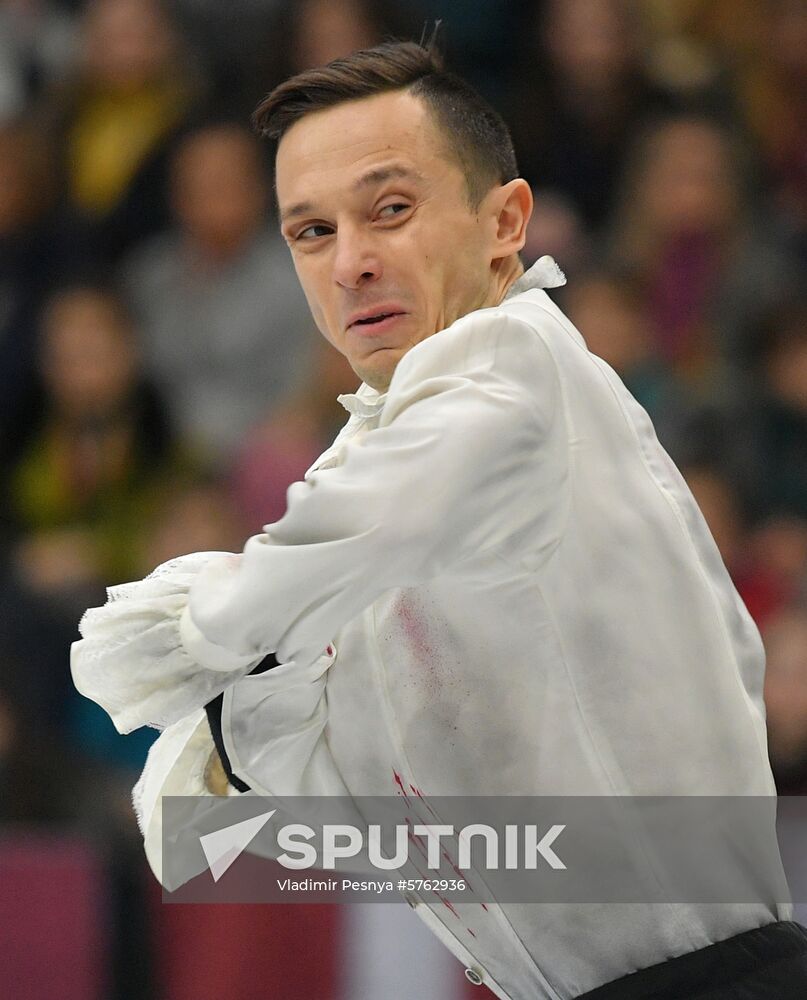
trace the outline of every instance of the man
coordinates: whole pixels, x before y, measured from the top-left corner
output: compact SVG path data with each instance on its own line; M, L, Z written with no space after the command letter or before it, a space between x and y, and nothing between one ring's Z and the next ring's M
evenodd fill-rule
M245 791L282 795L390 795L411 785L424 796L608 795L773 795L761 696L763 653L758 633L733 588L699 511L640 407L542 290L564 280L547 257L524 275L518 257L532 205L502 121L465 84L443 73L433 54L414 44L389 44L304 73L276 88L255 113L260 130L278 138L277 191L283 231L317 325L364 380L357 394L341 397L351 417L334 444L290 492L287 514L248 542L241 556L194 555L169 564L146 581L115 590L107 607L88 611L73 655L76 684L107 707L121 732L146 722L165 726L134 794L149 859L160 873L160 796ZM807 981L805 935L778 903L723 905L442 905L427 892L408 898L418 914L467 967L467 976L503 998L642 997L736 996L727 984L742 979L748 998L797 996ZM263 670L270 652L281 665Z

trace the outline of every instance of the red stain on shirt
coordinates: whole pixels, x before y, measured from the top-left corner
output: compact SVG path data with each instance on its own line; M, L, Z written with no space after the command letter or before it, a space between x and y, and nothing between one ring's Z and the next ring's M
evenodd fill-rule
M397 611L401 627L408 641L417 660L427 664L431 662L434 654L431 642L429 640L427 627L423 617L418 612L412 600L405 593L399 600Z
M419 681L432 698L439 696L443 685L440 645L435 639L432 629L434 624L424 609L419 605L417 597L409 591L404 591L398 599L394 611L398 626L399 636L407 648L413 663L419 670Z
M414 835L410 830L408 833L408 839L417 846L424 858L428 858L428 853L423 843L423 838L418 835Z
M423 795L420 789L411 784L409 786L411 790L423 803L435 819L438 819L437 815L431 807L428 802Z
M400 774L393 768L394 781L396 785L401 789L399 794L403 794L404 798L408 799L408 795Z

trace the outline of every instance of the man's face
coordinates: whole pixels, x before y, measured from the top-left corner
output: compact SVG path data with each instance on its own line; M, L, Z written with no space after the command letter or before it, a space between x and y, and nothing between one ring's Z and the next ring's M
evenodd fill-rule
M471 311L488 303L495 224L492 214L470 209L465 176L441 141L432 117L423 102L403 90L351 102L311 114L297 122L281 139L276 162L277 189L283 234L291 249L297 272L319 330L348 360L358 376L377 389L386 390L398 361L411 347Z

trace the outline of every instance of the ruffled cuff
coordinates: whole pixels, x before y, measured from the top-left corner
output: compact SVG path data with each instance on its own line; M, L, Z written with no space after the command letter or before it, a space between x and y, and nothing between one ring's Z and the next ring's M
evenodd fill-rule
M119 733L126 733L147 724L161 730L202 708L263 658L239 656L206 641L186 613L189 589L202 566L225 553L194 553L163 564L144 580L110 588L106 605L88 610L78 626L82 639L72 645L71 668L76 689L106 709Z

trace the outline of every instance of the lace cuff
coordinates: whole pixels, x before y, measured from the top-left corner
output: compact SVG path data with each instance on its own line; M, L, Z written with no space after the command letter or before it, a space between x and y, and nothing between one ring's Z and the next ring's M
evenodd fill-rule
M245 658L207 642L186 614L184 627L180 627L190 588L200 569L210 561L228 553L206 552L179 557L162 565L143 580L110 588L106 605L88 610L78 626L82 639L72 644L71 669L76 689L106 709L119 733L127 733L146 724L162 730L204 706L261 660L262 656ZM204 666L193 655L205 656ZM183 634L189 640L190 650L183 642Z

